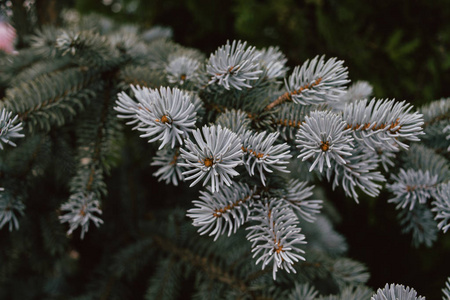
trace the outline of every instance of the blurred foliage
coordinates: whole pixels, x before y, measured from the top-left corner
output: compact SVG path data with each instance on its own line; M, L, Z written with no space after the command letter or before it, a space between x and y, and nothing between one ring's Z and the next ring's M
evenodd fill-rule
M245 0L223 1L191 0L182 1L170 0L139 1L135 0L105 0L101 1L77 0L76 5L78 10L85 13L94 11L103 13L125 22L135 22L145 26L162 25L170 27L174 30L174 40L184 45L200 49L207 53L213 51L228 39L242 39L258 47L278 45L287 56L291 66L299 65L305 60L318 54L337 57L345 60L353 80L366 80L374 85L374 92L377 97L403 99L418 105L450 95L450 88L446 83L450 82L450 56L448 52L450 44L450 7L447 0L428 1L424 0L373 1L343 0L309 0L305 1L285 0Z

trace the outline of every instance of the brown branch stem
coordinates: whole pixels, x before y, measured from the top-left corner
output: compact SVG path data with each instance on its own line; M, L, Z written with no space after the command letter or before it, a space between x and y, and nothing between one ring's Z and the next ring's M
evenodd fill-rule
M103 138L105 124L107 120L109 105L111 100L112 80L107 78L114 78L114 76L107 72L104 76L107 82L104 91L104 95L103 104L100 121L99 128L98 126L95 142L94 150L94 154L92 160L89 178L86 188L87 191L91 191L93 184L95 175L96 167L96 163L100 158L100 154L101 146Z
M310 89L315 86L321 83L322 79L323 78L319 77L313 83L309 84L307 84L292 92L286 92L280 96L275 100L268 105L266 106L265 111L268 111L279 105L283 104L281 103L292 101L292 95L297 95L301 93L305 90Z

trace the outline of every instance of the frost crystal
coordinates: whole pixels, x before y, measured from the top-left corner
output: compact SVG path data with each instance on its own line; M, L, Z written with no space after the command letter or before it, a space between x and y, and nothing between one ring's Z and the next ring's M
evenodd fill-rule
M61 210L66 212L59 217L61 223L69 222L70 228L66 234L72 234L73 231L79 227L81 227L81 239L83 239L86 232L88 232L90 222L93 222L97 228L99 224L103 224L103 220L102 220L94 214L102 214L102 212L99 208L99 201L95 199L94 193L87 194L80 192L70 196L69 201L61 206Z
M243 154L239 137L235 133L219 125L210 127L206 126L193 132L195 143L188 138L186 140L186 149L180 148L182 158L187 162L179 165L191 169L182 173L187 177L184 179L189 180L195 179L190 186L195 185L205 177L203 185L206 185L210 180L212 187L212 192L217 192L224 183L229 186L232 182L231 177L239 175L239 173L233 169L243 163L241 158Z
M310 172L317 166L322 173L324 162L331 169L331 159L340 164L346 164L345 156L351 156L351 147L353 138L349 134L349 130L345 129L346 123L342 120L340 116L331 112L313 111L309 117L307 116L305 121L300 128L297 134L296 139L297 146L300 150L300 154L298 157L304 161L312 157L314 161L309 170Z
M219 48L215 53L210 56L207 66L207 73L212 77L208 84L217 83L227 89L228 91L231 87L238 90L242 90L243 87L248 88L252 87L249 83L250 80L256 80L262 72L258 63L259 57L260 55L255 52L255 48L253 47L246 48L247 42L233 41L231 45L227 41L227 44Z

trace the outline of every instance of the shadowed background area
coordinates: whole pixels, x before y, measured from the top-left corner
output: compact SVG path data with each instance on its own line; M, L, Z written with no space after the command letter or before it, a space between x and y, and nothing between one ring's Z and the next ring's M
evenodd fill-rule
M354 0L315 0L305 1L283 0L259 0L211 1L201 0L173 1L115 1L109 0L97 3L85 0L77 0L76 7L82 12L101 12L127 22L136 22L144 26L163 25L174 29L174 40L184 45L200 49L209 54L228 39L242 39L258 47L278 45L288 58L288 64L295 66L316 55L323 54L345 60L350 72L350 78L354 80L366 80L373 84L375 97L386 98L405 99L414 103L423 103L449 95L448 89L450 61L448 50L450 39L450 7L446 1L374 1L370 3Z

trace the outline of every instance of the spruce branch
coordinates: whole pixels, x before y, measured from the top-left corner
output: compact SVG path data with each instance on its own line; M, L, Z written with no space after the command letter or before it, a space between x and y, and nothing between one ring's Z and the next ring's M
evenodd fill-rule
M37 134L30 136L24 140L20 147L12 151L6 153L6 158L1 165L2 169L0 172L0 178L5 178L10 177L19 182L25 182L33 180L38 174L42 175L44 169L48 162L50 147L50 139L44 135Z
M378 159L370 153L364 152L359 149L359 150L354 153L346 159L346 164L340 164L334 163L332 168L327 169L326 177L328 181L332 182L333 189L340 185L342 185L346 195L352 198L357 202L359 197L356 188L358 188L366 194L372 197L378 196L382 187L380 183L387 181L379 171L375 171L378 167Z
M443 129L443 133L450 133L450 125L448 125ZM446 140L450 140L450 134L446 136ZM449 142L449 147L447 148L447 152L450 152L450 144Z
M36 126L48 131L53 124L60 126L64 124L78 113L88 102L95 94L95 88L91 85L99 79L98 74L78 67L68 69L61 74L57 73L44 74L29 82L24 82L18 86L7 90L6 95L0 105L17 114L22 122L27 122L24 124L31 132Z
M138 86L150 88L158 88L162 85L168 85L164 77L164 72L161 70L149 69L148 67L140 65L132 65L126 65L119 70L118 76L121 80L123 85L123 89L132 86Z
M371 84L365 81L358 81L354 83L347 89L345 94L341 96L340 100L339 98L339 103L344 103L354 102L358 100L368 99L372 94L373 92L373 88Z
M125 124L130 125L140 122L138 116L137 118L137 113L140 108L141 110L139 103L133 100L129 95L124 92L118 93L118 98L116 102L117 106L113 108L119 113L116 117L123 119L132 119ZM135 87L135 86L131 85L131 89L132 89L134 94L136 95L142 92L142 90L139 85ZM137 127L133 128L136 129Z
M5 56L0 59L0 82L7 84L12 80L13 80L16 74L19 74L35 63L42 59L42 56L33 49L22 49L17 55L9 56Z
M333 227L333 225L329 219L321 214L316 217L313 224L310 222L302 224L302 228L303 232L308 238L307 253L313 252L317 252L329 255L332 257L338 257L344 254L348 250L348 246L346 242L345 237L336 231ZM329 272L331 273L335 270L329 265ZM306 256L307 261L311 260L310 256ZM314 261L314 257L311 259Z
M350 285L346 287L339 293L339 295L334 297L330 296L328 297L330 298L323 297L325 298L318 298L321 300L354 300L365 299L369 299L370 296L373 295L373 290L363 285L354 286Z
M71 180L69 184L72 197L76 200L82 196L95 199L90 201L99 201L102 195L106 195L106 185L104 181L104 174L110 171L111 163L104 158L109 154L112 158L120 149L116 145L120 138L117 133L121 130L118 124L118 120L115 116L112 108L114 91L112 91L112 82L109 80L104 83L104 88L101 101L97 103L88 111L83 115L83 119L80 119L77 127L78 143L78 152L77 157L78 163L75 176ZM105 78L112 75L109 73L105 73ZM69 200L69 203L73 202Z
M112 47L108 38L92 31L77 31L63 30L56 40L56 48L60 51L62 56L70 54L78 64L83 66L112 67L120 63L120 57L117 50Z
M272 270L273 279L275 280L278 269L285 269L288 273L292 272L297 273L292 265L300 260L306 260L303 256L304 250L300 249L298 245L306 243L304 235L300 233L301 229L298 226L298 220L290 207L285 205L278 199L271 199L267 201L255 203L253 209L254 213L251 217L252 221L258 222L258 224L247 228L249 231L247 238L252 244L253 257L258 257L256 264L262 261L262 270L270 263L274 264Z
M147 30L142 33L142 38L147 42L152 42L156 40L169 40L172 38L173 34L173 30L169 27L157 26L155 26Z
M151 69L155 70L159 70L164 73L163 78L166 78L165 74L165 70L167 66L170 62L172 58L177 57L184 56L197 61L201 62L205 60L204 55L200 51L193 49L183 47L179 45L168 39L158 39L148 44L147 48L147 52L146 61L149 65Z
M266 185L266 177L265 173L272 173L274 169L281 172L288 173L285 166L290 162L288 161L292 156L290 153L290 146L285 143L281 144L274 144L280 133L271 133L267 134L265 132L254 134L250 134L244 139L242 149L244 153L243 160L245 166L251 177L255 175L255 167L259 173L260 178L263 185Z
M306 116L310 114L311 110L311 106L297 105L293 103L287 103L283 105L279 109L272 114L272 123L277 129L283 139L290 142L294 141L299 128L300 128L305 121Z
M345 106L351 103L361 100L368 99L373 93L373 87L368 82L364 81L358 81L349 86L348 88L342 96L340 96L339 100L335 102L331 102L327 104L336 112L340 112L344 110Z
M125 298L136 285L132 281L141 276L148 276L147 298L173 297L172 289L195 276L194 294L200 298L212 291L217 297L267 299L288 298L287 288L297 282L319 283L315 286L297 285L290 297L349 300L367 299L371 293L364 285L369 276L363 264L344 258L347 242L334 229L327 214L319 215L324 201L311 199L313 186L308 183L327 179L335 187L341 185L346 195L358 201L361 193L377 197L385 180L379 169L397 166L400 172L388 186L398 207L406 207L399 213L400 225L413 235L413 243L431 245L440 229L446 232L450 226L448 169L446 156L435 153L448 148L448 98L421 109L422 116L404 101L368 99L373 90L368 83L358 82L347 88L348 73L343 61L318 56L297 67L287 77L286 57L275 47L258 50L240 41L228 42L207 58L199 51L185 48L170 41L166 30L142 33L135 26L119 27L95 16L78 24L71 19L66 29L44 28L31 38L32 49L22 49L16 57L0 56L0 82L5 88L6 97L1 100L0 146L22 136L20 120L29 131L45 130L47 135L30 135L19 147L0 156L0 178L6 190L0 188L0 225L16 229L26 204L30 217L22 220L17 235L5 249L16 256L31 253L30 263L42 261L40 245L53 256L66 256L66 243L61 242L54 224L69 223L68 235L80 228L81 239L93 224L97 227L117 216L115 208L134 230L123 230L103 247L112 250L131 240L132 246L122 248L112 259L105 258L98 270L104 269L100 279L94 279L92 292L85 298ZM185 212L177 219L178 210L160 209L152 204L150 212L137 212L145 203L137 197L148 190L136 189L135 160L123 157L127 169L123 172L111 169L135 143L123 147L120 118L145 138L159 145L151 151L153 174L158 180L176 185L189 181L191 187L202 181L203 187L187 214L193 224L186 224ZM9 254L0 271L1 281L9 285L24 264ZM31 198L46 188L55 177L55 196L36 209ZM73 275L59 268L67 257L57 259L51 278L42 282L51 287L53 277L65 281ZM323 283L340 290L339 294L319 297L317 291ZM2 201L23 186L24 190L14 202ZM192 238L196 232L213 237L215 244L202 243L211 239ZM424 130L427 134L427 147L415 145ZM387 287L388 296L381 295L379 299L388 299L401 289ZM109 200L102 221L100 205L102 197ZM59 220L47 220L59 205ZM69 168L59 168L60 159L68 161ZM397 157L398 152L409 148L411 153ZM33 219L39 220L39 229L31 228ZM59 199L68 195L68 201L61 205ZM32 240L22 238L32 230ZM298 275L277 273L281 269ZM41 271L39 263L29 268ZM292 152L297 152L298 159L292 160ZM249 263L252 253L257 263ZM69 153L59 155L61 148ZM50 208L51 214L40 214ZM76 156L70 149L76 146ZM237 230L247 226L247 232ZM142 235L143 229L150 237Z
M193 130L196 120L196 114L195 107L190 101L190 95L176 88L172 89L162 87L158 90L143 89L141 93L138 97L140 106L137 112L137 117L140 122L137 130L144 132L140 137L146 138L149 137L149 142L153 142L158 140L163 141L158 149L162 149L166 144L170 144L171 148L174 148L176 144L183 145L183 138L187 137L187 134Z
M335 281L341 289L345 288L347 286L351 285L356 286L367 283L370 276L368 272L367 267L363 264L359 262L346 258L339 258L334 262L332 276Z
M405 139L409 141L420 141L418 136L424 134L421 127L424 124L422 115L416 112L408 113L413 107L404 101L400 102L396 102L393 100L379 100L373 99L369 102L366 100L356 101L345 106L343 114L343 119L348 123L347 128L352 130L355 139L361 141L370 148L375 149L379 144L389 145L394 142L403 149L407 150L409 146L400 140ZM395 146L391 150L396 151Z
M297 104L306 105L316 105L325 103L338 101L339 97L345 94L344 85L349 82L347 68L343 66L343 61L337 61L336 58L331 58L325 62L324 57L317 56L310 61L308 60L301 66L294 68L293 72L285 82L286 89L287 91L272 102L266 106L265 110L271 110L275 107L283 103L291 101Z
M43 57L54 57L59 53L59 49L55 46L57 46L57 39L61 33L59 29L51 25L45 25L35 31L29 38L30 42L30 46L36 51L36 53Z
M137 35L136 31L123 29L114 32L109 35L109 40L110 46L113 50L118 52L120 57L117 61L117 63L124 64L141 64L147 62L147 52L148 48L146 44L142 41L140 36Z
M373 295L373 290L369 288L362 285L355 286L351 285L344 287L339 294L335 295L323 296L316 298L316 300L358 300L369 299L370 296Z
M260 50L256 51L257 56L259 53L259 63L263 71L261 77L264 78L271 79L284 78L286 73L289 69L285 66L287 59L284 54L280 51L279 47L270 47L268 48L264 48Z
M432 202L433 207L431 211L436 212L435 220L439 220L438 227L441 231L442 230L445 234L450 227L450 182L446 182L448 183L443 183L438 186L434 196L435 201Z
M116 279L124 278L124 277L128 280L135 280L138 276L141 270L142 266L147 266L152 260L155 254L154 243L152 238L144 237L146 238L141 238L124 248L121 248L120 251L114 254L113 261L109 267L109 274L115 276Z
M23 129L21 121L15 124L18 118L18 114L11 119L12 112L7 112L6 109L2 109L0 116L0 149L3 150L3 144L1 143L9 144L12 146L16 146L16 144L10 140L13 138L19 138L24 137L24 134L20 133Z
M288 187L284 198L289 204L291 208L295 211L297 211L300 216L303 219L308 222L313 222L317 219L315 215L319 214L322 207L323 200L306 200L313 194L311 191L315 186L311 186L307 187L308 182L303 182L297 179L290 179L288 183Z
M90 156L87 161L83 161L83 157L80 161L80 166L86 166L89 171L89 175L88 180L85 187L84 187L86 191L90 192L94 190L94 181L95 177L102 179L102 168L101 163L102 151L102 144L104 141L106 130L105 130L108 114L110 98L109 90L106 90L106 94L104 100L99 121L97 128L93 127L95 135L94 136L95 141L92 148L85 150L92 151ZM96 176L97 173L101 176Z
M192 265L208 275L210 278L215 279L233 288L241 291L245 293L247 292L248 288L245 282L233 275L214 263L212 259L207 257L203 257L193 252L188 249L181 248L176 245L169 240L154 234L153 239L158 247L174 255L180 259L187 264Z
M391 184L387 184L387 189L394 193L395 197L388 200L388 202L397 204L396 208L406 208L408 205L411 211L416 203L425 204L427 199L431 198L436 189L437 179L437 175L432 175L427 171L408 169L409 170L400 169L399 175L393 175L392 178L395 182Z
M158 177L158 181L165 180L166 185L170 183L177 186L179 181L184 182L185 178L183 173L187 169L179 165L184 162L181 157L179 148L171 149L166 147L160 150L159 149L153 159L152 166L161 166L152 176Z
M19 224L18 215L23 216L25 207L21 200L13 196L10 192L6 191L1 187L0 194L0 229L1 229L8 224L9 231L18 230L19 228Z
M407 300L425 300L425 297L417 296L417 292L414 289L397 284L387 284L383 289L379 288L376 293L371 298L371 300L394 300L398 299Z
M209 188L207 192L201 191L201 195L199 200L194 200L193 203L196 207L187 211L187 215L193 219L193 226L200 227L198 230L201 235L206 234L210 236L215 235L214 240L228 231L228 237L233 233L248 220L252 204L255 197L254 192L246 184L238 183L233 183L232 187L222 187L220 191L215 193Z
M175 299L180 292L180 288L182 272L182 269L178 261L176 256L172 256L169 258L158 262L158 266L156 272L156 276L153 276L150 282L145 296L147 300L158 299Z
M195 83L199 80L197 71L200 66L200 62L194 59L187 56L178 56L172 55L174 56L169 57L169 62L166 67L165 70L167 74L167 78L170 83L176 84L182 87L184 84Z
M385 172L389 172L389 169L395 166L394 162L398 152L400 151L400 147L399 147L394 143L389 144L391 145L386 146L385 144L381 144L376 147L374 152L364 144L358 144L358 146L363 148L362 152L373 153L374 156L375 155L381 164ZM397 150L392 150L395 148Z
M18 86L22 83L33 80L45 74L49 75L50 74L58 74L75 66L71 62L71 60L66 57L61 58L59 57L51 60L46 59L36 62L29 66L14 77L9 83L11 87Z
M185 149L180 147L181 156L186 162L179 165L188 169L182 174L186 176L185 180L190 180L195 179L190 186L195 185L205 177L203 185L206 185L210 180L213 193L219 191L223 184L230 186L232 182L231 178L240 174L234 168L243 163L241 159L243 154L240 141L237 135L228 129L218 126L204 126L201 131L198 129L193 132L195 143L188 137L185 141Z
M417 170L428 171L430 174L430 176L437 176L437 182L440 183L444 182L450 178L450 168L447 159L443 156L435 152L433 148L428 145L413 143L409 151L405 153L404 164L405 168Z
M331 169L331 160L342 165L346 164L346 157L352 155L352 137L350 137L349 130L345 128L346 125L340 116L331 112L315 111L306 117L305 122L297 133L296 140L297 147L301 151L297 158L302 158L302 162L312 157L314 161L309 170L311 172L317 165L320 172L322 172L324 163Z
M233 110L227 110L218 116L216 120L216 124L229 129L233 132L240 136L245 136L245 134L250 128L250 124L251 120L247 113L241 110L231 109Z
M417 248L422 244L430 248L437 239L438 231L438 226L436 222L433 218L433 214L427 206L423 204L417 204L412 210L404 209L401 210L398 216L398 218L402 227L402 233L412 233L412 245Z
M442 289L443 295L444 293L443 300L449 300L450 298L450 277L448 277L444 288Z
M208 84L217 83L229 91L230 87L238 90L242 90L242 88L251 88L249 81L258 79L258 76L263 72L260 68L258 61L261 54L256 53L255 47L247 47L247 42L233 41L230 46L229 40L226 45L219 47L214 54L211 55L206 66L208 75L212 76Z
M424 121L424 126L427 127L440 122L448 120L450 117L450 98L441 98L441 99L434 101L429 104L420 107L420 111L423 115Z
M434 101L430 103L419 108L420 112L424 114L424 129L425 135L423 139L427 146L434 148L436 153L444 153L448 152L449 144L447 139L447 135L445 131L449 123L450 117L450 98L442 98L442 99Z
M73 231L79 227L81 227L81 239L83 239L86 232L88 232L91 222L97 227L104 222L95 214L102 214L102 212L99 208L100 204L98 199L96 199L95 194L91 192L87 194L81 192L71 195L67 203L66 203L61 206L61 210L66 212L59 217L61 223L69 223L70 227L67 234L72 234Z
M312 286L308 283L302 284L295 283L295 287L289 294L289 300L313 300L317 299L319 292Z
M158 149L162 149L168 143L172 149L176 144L183 145L183 140L194 128L196 120L196 112L194 104L191 103L191 95L177 88L172 89L168 88L152 89L136 87L131 87L138 101L137 103L124 93L119 94L116 110L120 113L119 118L129 118L132 120L126 124L138 124L133 128L143 132L139 137L150 138L148 142L163 141Z

